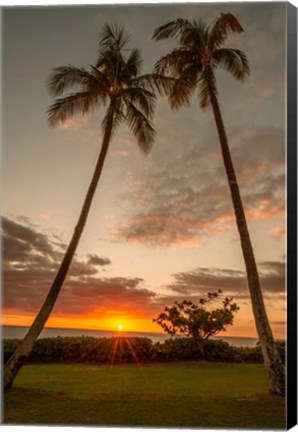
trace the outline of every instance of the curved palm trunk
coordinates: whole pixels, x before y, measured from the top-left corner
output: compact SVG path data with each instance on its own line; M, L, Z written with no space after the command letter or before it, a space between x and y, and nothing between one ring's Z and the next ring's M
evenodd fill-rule
M269 389L272 394L281 395L285 395L285 372L272 334L265 307L253 250L248 230L244 211L235 172L233 165L222 118L217 98L210 85L209 87L211 102L220 142L225 167L231 193L238 230L240 237L242 250L246 268L248 283L256 326L260 342L269 384Z
M4 389L11 387L11 386L18 372L30 354L34 344L50 315L67 274L70 265L85 225L92 201L102 170L110 142L113 124L113 110L111 110L104 136L101 149L94 173L76 226L72 237L56 276L44 303L29 330L20 345L8 360L4 367Z

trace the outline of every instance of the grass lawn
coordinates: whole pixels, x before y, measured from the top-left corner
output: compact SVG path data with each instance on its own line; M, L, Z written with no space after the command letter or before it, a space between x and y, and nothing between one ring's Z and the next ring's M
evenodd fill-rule
M285 428L285 398L272 396L268 393L264 367L260 365L183 362L185 363L149 364L140 365L130 364L110 366L106 365L67 364L27 365L22 368L12 388L4 393L3 420L4 424L41 424L117 426L186 427L280 429Z

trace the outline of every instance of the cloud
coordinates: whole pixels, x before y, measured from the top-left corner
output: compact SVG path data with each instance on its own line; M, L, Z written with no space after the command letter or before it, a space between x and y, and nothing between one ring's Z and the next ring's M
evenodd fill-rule
M20 246L22 248L26 247L27 248L33 249L37 252L48 255L53 253L53 247L44 234L38 233L32 228L25 226L20 223L11 220L5 217L2 217L2 229L4 237L4 249L5 247L5 241L9 241L11 247L14 241L14 250L17 254L16 246ZM9 251L5 248L4 252L11 252L11 248Z
M233 296L236 301L249 301L249 296L245 272L236 270L201 267L188 272L183 272L172 275L173 281L166 286L166 294L158 294L158 286L155 291L145 288L145 281L138 277L103 277L98 271L98 266L105 266L111 263L109 258L102 258L90 253L85 261L75 256L72 263L69 274L65 281L53 311L54 315L92 316L105 317L109 314L124 312L130 316L152 319L168 304L172 304L176 300L189 298L195 301L207 292L222 289L225 295ZM3 271L3 313L14 314L21 313L25 315L36 314L44 301L54 278L62 256L60 248L55 246L56 238L42 234L32 227L5 218L2 228L5 241L3 251L4 266ZM273 301L285 298L285 264L280 261L267 261L259 263L259 269L262 287L266 298Z
M46 212L40 213L39 217L41 218L39 219L45 220L49 220L51 218L52 214L52 212L48 212L50 211Z
M128 152L125 150L115 150L111 151L111 156L116 157L124 158L128 157Z
M284 241L285 239L285 227L271 227L273 228L269 229L268 234L274 238L278 239L279 240Z
M44 301L56 274L59 265L63 256L61 252L62 244L57 243L57 238L48 236L25 224L18 223L6 217L2 217L3 257L3 306L4 312L10 313L20 311L25 314L36 314ZM54 309L54 314L87 314L98 310L102 311L124 309L136 314L147 313L151 317L150 305L152 305L156 294L142 287L143 280L136 277L121 277L103 278L98 273L98 266L103 267L111 264L110 258L102 258L94 254L88 254L86 262L77 256L73 258L69 273L65 281Z
M151 306L156 293L141 287L142 280L138 278L130 278L126 277L110 278L95 277L91 275L78 278L67 278L62 288L53 312L55 315L64 314L73 314L77 316L91 314L97 311L124 310L133 314L147 314L150 318L152 313ZM40 270L42 271L33 271L19 272L7 271L4 275L4 288L3 303L4 311L9 312L20 309L22 313L37 313L46 296L55 274Z
M111 263L110 259L108 258L103 258L96 256L98 255L93 254L89 254L88 257L89 257L87 263L88 265L103 266L110 265Z
M180 136L182 133L177 124L177 130L168 133L168 140L161 138L158 151L152 153L152 159L143 164L142 169L129 173L127 179L130 189L131 213L123 224L114 228L113 236L137 243L142 243L155 247L176 245L200 245L207 236L221 234L235 229L234 213L229 190L215 131L196 138L196 128L191 120L192 132L187 129L186 137ZM232 127L231 132L231 150L248 221L270 221L284 214L285 208L284 190L285 182L284 166L285 160L284 134L282 130L274 127L261 126L252 128L246 127ZM125 199L123 193L120 198Z
M234 296L235 298L246 299L250 298L249 294L246 273L242 271L228 269L206 268L198 268L192 271L179 273L173 275L174 281L167 286L168 290L176 294L184 296L199 296L210 291L214 291L221 289L225 295ZM284 299L285 291L285 262L261 262L258 266L261 285L264 295L269 298L274 295Z
M285 322L283 321L272 321L271 324L275 326L280 326L284 327L285 326Z
M63 130L67 130L76 131L83 128L88 124L89 118L89 117L85 115L86 116L77 116L73 118L68 118L61 123L58 124L58 127Z
M139 311L145 312L155 295L155 293L140 287L142 279L138 278L116 277L112 278L90 277L79 281L72 281L67 284L57 304L57 310L62 312L67 310L77 314L91 313L97 310L117 310L117 309L129 311L133 313Z

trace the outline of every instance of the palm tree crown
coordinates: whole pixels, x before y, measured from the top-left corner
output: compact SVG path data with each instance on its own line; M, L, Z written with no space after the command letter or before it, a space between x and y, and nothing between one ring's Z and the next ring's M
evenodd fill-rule
M99 46L99 53L95 66L89 66L88 70L70 65L56 68L48 81L48 87L52 96L56 97L76 88L76 92L68 93L64 97L56 99L55 103L49 107L48 112L49 124L53 126L63 122L68 118L78 113L85 114L100 106L108 106L102 122L103 133L105 133L108 126L108 120L111 114L113 118L112 126L114 131L115 127L122 123L126 123L136 137L141 150L147 153L153 144L155 133L152 121L156 97L153 90L153 76L139 75L142 67L142 60L137 49L129 50L125 48L129 39L125 34L123 27L113 26L106 24L103 31ZM128 52L128 56L124 56L124 50Z
M248 76L250 71L246 55L238 49L222 47L226 40L229 32L240 33L244 30L238 21L231 13L221 15L211 26L207 26L205 23L198 20L189 21L185 19L178 19L160 27L154 33L153 38L157 41L169 38L178 39L179 43L179 47L173 50L158 61L155 66L155 70L159 73L163 74L167 70L177 78L175 83L169 96L169 100L172 108L177 109L185 104L189 104L190 98L198 86L199 99L201 108L205 108L209 106L210 102L210 88L217 95L216 79L214 73L215 68L221 67L229 72L238 80L244 81Z

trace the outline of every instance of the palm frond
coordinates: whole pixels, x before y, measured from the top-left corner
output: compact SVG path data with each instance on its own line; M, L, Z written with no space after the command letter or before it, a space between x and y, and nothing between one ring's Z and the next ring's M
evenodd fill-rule
M117 48L120 50L125 46L130 38L129 36L125 34L125 30L123 26L119 25L111 25L107 23L105 23L103 29L101 33L100 45L99 50L101 51L103 47L108 47Z
M198 50L202 45L206 45L208 34L207 28L206 24L202 22L197 20L193 20L186 28L181 31L180 43L185 46L194 47Z
M156 73L150 74L145 74L136 78L132 80L131 85L136 85L154 92L157 90L160 95L168 95L170 94L175 83L175 78Z
M93 79L92 75L84 69L75 67L71 65L67 65L69 66L64 66L53 69L53 73L48 77L47 84L48 89L51 95L55 97L60 95L64 92L76 86L83 86L88 85L89 81Z
M174 39L180 36L181 31L185 30L190 24L189 20L179 18L179 19L170 22L164 25L157 28L154 33L152 37L155 41L158 41L164 39L172 38Z
M172 109L178 109L184 105L189 105L191 96L193 95L196 89L198 77L200 72L196 64L194 65L190 65L184 69L183 73L180 74L178 79L176 79L175 83L172 88L171 94L169 96L169 101Z
M53 127L60 123L63 123L67 119L78 113L83 114L87 113L91 110L97 105L98 101L97 95L92 95L88 92L80 92L61 98L57 99L54 104L51 105L47 111L49 124Z
M164 56L161 57L155 64L153 70L156 73L162 75L164 75L168 69L172 68L171 67L174 63L173 58L175 54L175 51L179 51L178 49L169 53Z
M216 80L215 76L211 67L210 66L207 70L205 69L201 74L198 81L198 91L200 106L202 109L206 109L209 107L210 103L210 94L212 91L214 95L217 95L217 89Z
M133 103L126 99L125 98L126 110L126 121L129 127L135 136L137 140L139 146L142 151L146 154L149 152L153 144L155 136L155 130L152 123Z
M102 99L105 104L108 95L111 83L110 82L105 74L97 68L91 65L90 64L91 73L93 77L93 79L89 81L87 86L86 87L87 91L91 93L97 93Z
M111 83L118 79L121 70L123 70L123 67L126 62L121 51L122 51L130 38L126 35L125 36L125 31L123 26L116 25L112 26L106 23L102 32L102 37L99 44L99 48L98 57L96 63L96 67L102 71L107 77Z
M112 49L113 48L110 48L106 49L102 49L97 59L96 65L95 65L97 69L101 71L109 82L112 83L117 73L117 68L118 68L121 61L122 61L122 57L120 51Z
M250 70L248 60L246 56L242 51L235 49L222 48L214 51L212 58L214 66L216 67L220 66L232 74L232 76L238 80L243 81L249 76Z
M188 84L184 79L178 78L176 81L172 91L168 98L172 109L179 109L181 106L186 105L188 106L190 103L190 98L193 92L193 86L189 85Z
M236 33L240 33L244 31L242 27L236 17L230 13L221 14L219 18L215 20L215 21L209 33L208 47L213 50L217 48L223 44L227 38L229 32Z
M183 46L175 49L162 58L155 64L154 71L163 76L165 73L169 73L173 80L168 87L165 92L169 98L169 101L173 109L178 109L184 104L189 104L190 97L194 92L197 82L198 75L202 66L200 57L197 51L192 48L187 48Z
M129 78L137 76L140 72L142 68L143 62L140 53L138 49L132 49L129 56L127 59L125 66L125 72L128 74Z
M160 74L164 74L166 71L175 74L176 70L179 74L179 70L181 70L185 64L189 63L194 61L194 52L188 48L180 47L173 50L169 53L162 57L155 63L154 68L154 72Z
M156 96L153 92L140 87L134 87L130 86L123 90L122 94L124 98L130 101L142 111L146 116L151 118L154 112Z

